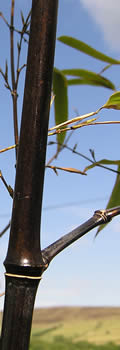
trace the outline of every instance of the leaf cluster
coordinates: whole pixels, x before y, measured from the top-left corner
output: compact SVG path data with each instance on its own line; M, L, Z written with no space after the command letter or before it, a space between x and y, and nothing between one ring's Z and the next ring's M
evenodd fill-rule
M82 69L78 68L79 69L66 69L62 70L54 69L53 84L53 91L55 95L55 120L56 126L50 130L56 129L51 133L50 131L49 135L56 134L58 144L66 144L66 132L69 130L77 129L84 126L114 123L120 123L115 121L109 122L96 122L96 118L88 119L85 123L84 119L85 115L73 119L68 121L68 87L72 85L89 85L93 86L106 88L113 91L112 95L109 97L108 101L95 112L89 113L87 116L87 118L93 115L100 113L101 110L106 108L111 109L120 110L120 91L116 91L116 88L113 82L103 76L103 72L108 69L113 65L120 65L120 61L108 56L97 50L85 43L75 38L68 36L62 36L58 38L58 41L78 51L90 56L94 59L107 63L107 64L100 73L95 73L95 72ZM113 189L107 207L108 208L120 205L120 189L119 182L120 174L119 176L120 168L120 160L115 161L111 160L105 160L105 159L98 161L94 159L91 165L86 167L84 170L85 173L96 166L101 166L106 168L105 165L117 165L117 176L114 188ZM68 127L71 122L75 124ZM98 233L102 228L100 226Z

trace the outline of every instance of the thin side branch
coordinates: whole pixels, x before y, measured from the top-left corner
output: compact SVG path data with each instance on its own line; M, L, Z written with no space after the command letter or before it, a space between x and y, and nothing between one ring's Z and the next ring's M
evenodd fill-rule
M96 162L92 160L92 159L77 151L76 148L77 145L76 144L73 148L67 145L66 143L62 144L55 141L53 142L49 142L48 145L51 145L56 144L62 147L59 149L63 149L65 148L70 151L83 158L89 161L89 162L93 164L97 163L96 166L100 167L115 173L118 174L120 174L120 172L116 170L101 164L98 164L99 162L100 161ZM50 161L47 164L48 166Z
M0 177L6 188L12 198L13 198L13 190L11 186L7 184L7 183L1 171L0 172Z
M13 108L13 114L14 128L14 132L15 144L18 144L18 128L17 111L17 93L16 89L15 74L14 54L14 12L15 0L12 0L11 9L11 17L10 34L10 50L11 66L11 70L12 86L12 90ZM15 148L16 154L16 160L17 158L17 153L18 149L17 147Z
M10 220L9 222L5 228L0 232L0 238L5 234L10 227Z
M2 153L15 148L17 147L17 145L14 145L10 146L0 150L0 153Z
M0 297L4 296L5 294L5 292L1 293L0 292Z
M81 116L76 116L78 117L73 118L62 123L58 124L53 127L49 128L48 131L56 130L62 127L65 127L67 125L78 122L78 121L82 121L87 118L95 115L98 114L99 110L95 112L91 112Z
M105 224L112 220L113 217L120 214L120 207L115 207L115 208L103 210L99 210L95 211L93 216L87 221L83 224L78 227L69 233L65 235L58 240L52 244L50 245L42 251L42 255L44 262L47 266L47 263L49 266L50 261L58 254L78 239L94 228L100 225Z
M74 126L64 128L60 128L55 131L51 132L48 132L48 136L50 136L54 135L59 134L66 131L74 130L78 129L82 127L88 126L99 125L107 125L120 124L120 121L110 121L96 122L96 118L93 118L93 119L86 121L88 122L83 122L77 125L72 125Z

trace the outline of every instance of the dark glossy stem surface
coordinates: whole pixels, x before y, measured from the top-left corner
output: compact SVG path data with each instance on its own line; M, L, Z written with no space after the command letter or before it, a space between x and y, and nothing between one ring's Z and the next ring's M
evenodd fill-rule
M43 259L46 264L49 264L52 259L58 254L78 239L94 228L100 225L108 223L114 217L117 215L120 215L120 207L115 207L115 208L103 210L96 210L94 214L89 220L84 223L67 234L63 236L55 242L43 250L42 253Z
M54 54L56 31L56 27L58 0L33 0L32 11L29 46L25 87L20 138L17 164L15 189L14 194L13 209L9 245L7 257L5 261L5 265L8 272L13 272L19 265L19 268L26 267L27 274L29 274L29 267L33 269L37 267L42 270L43 265L42 258L40 254L40 225L44 175L47 137L51 91Z
M4 263L7 271L6 280L5 303L3 317L2 332L1 336L2 340L1 350L28 350L33 310L35 297L39 281L37 277L41 275L45 267L44 265L40 248L40 227L43 187L47 138L52 79L56 30L58 0L33 0L32 5L32 12L30 34L27 66L24 96L20 137L17 165L12 217L9 244L7 256Z
M36 293L39 281L38 280L34 280L11 277L6 276L6 285L5 306L5 310L3 318L2 331L2 343L0 349L5 350L14 350L12 349L21 350L28 349L29 345L31 327L32 319L32 315Z

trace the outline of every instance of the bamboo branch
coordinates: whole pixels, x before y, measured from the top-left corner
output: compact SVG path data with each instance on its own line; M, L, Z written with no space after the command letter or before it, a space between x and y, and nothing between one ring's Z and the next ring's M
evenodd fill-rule
M46 265L50 263L53 258L67 247L80 238L94 228L100 225L105 224L111 221L114 216L120 215L120 207L115 207L115 208L103 210L96 210L91 218L83 224L78 227L69 233L65 235L49 246L43 250L42 251L42 255L44 262Z
M57 144L59 144L62 148L63 149L65 148L70 151L83 158L86 160L88 160L90 163L95 164L96 162L92 160L92 159L88 157L76 150L76 146L75 148L76 145L72 148L65 143L65 144L58 143L57 141L52 141L54 142L49 142L48 145ZM113 172L117 174L120 174L120 172L116 170L101 164L96 164L96 166L100 167L109 171ZM46 164L49 165L49 162ZM53 158L54 160L54 155ZM52 162L52 157L51 160ZM97 163L99 163L98 161Z
M15 148L17 147L17 145L14 145L10 146L0 150L0 153L2 153Z
M0 72L5 82L5 86L11 93L12 95L12 90L9 84L8 79L8 74L4 73L3 72L1 68L0 67ZM6 63L7 65L7 62ZM8 70L8 67L7 68Z
M13 190L11 186L7 184L7 183L1 171L0 172L0 177L6 188L12 198L13 198Z
M19 78L20 73L25 66L26 68L26 64L23 64L20 68L20 57L22 45L22 42L24 38L24 34L25 34L28 27L30 23L29 24L29 19L31 15L31 9L30 12L29 12L25 22L24 23L24 18L23 21L23 25L21 33L20 38L18 45L18 50L17 65L17 69L16 84L16 91L17 89Z
M88 119L87 118L95 115L98 114L99 110L95 112L91 112L81 116L77 116L77 117L71 119L56 125L55 126L48 129L48 131L53 131L54 129L56 130L66 126L67 125L78 122L79 121L83 121L84 119Z
M0 238L5 234L3 233L7 233L6 232L10 227L10 220L9 222L5 228L0 232Z
M11 7L11 16L10 33L10 51L11 65L11 69L12 87L12 92L13 108L13 114L14 128L14 132L15 144L18 144L18 128L17 111L17 93L16 89L15 74L14 54L14 12L15 0L12 0ZM16 160L17 158L18 149L16 146L15 150L16 154Z
M110 121L96 122L96 118L93 118L93 119L86 121L88 122L83 122L79 124L75 125L69 127L56 129L56 130L52 132L48 132L48 136L51 136L62 133L62 132L74 130L78 129L82 127L88 126L101 125L113 125L120 124L120 121Z

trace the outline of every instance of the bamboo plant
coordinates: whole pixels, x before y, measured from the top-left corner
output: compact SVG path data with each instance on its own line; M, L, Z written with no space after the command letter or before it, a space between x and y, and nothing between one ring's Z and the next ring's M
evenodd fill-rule
M17 161L15 190L14 194L12 218L8 251L4 264L6 269L6 284L5 301L2 330L2 350L15 349L28 350L29 344L32 316L35 297L38 285L43 271L45 267L40 248L40 225L43 187L48 126L53 66L56 31L58 0L33 0L32 7L31 23L29 44L26 76L22 116L21 128Z
M48 267L52 259L66 247L95 227L108 222L116 215L120 214L120 207L104 210L97 210L89 220L41 251L40 238L40 228L45 165L47 139L52 80L56 31L58 0L32 0L32 7L30 33L27 64L22 116L19 146L16 151L17 158L16 169L16 179L14 192L12 218L11 223L9 244L6 258L4 263L6 270L5 276L6 282L5 300L3 318L1 338L1 350L27 350L29 346L32 317L36 292L43 273ZM13 95L17 99L14 81L14 73L12 67ZM18 143L18 132L16 128L15 138ZM11 30L13 30L13 23L11 23Z

